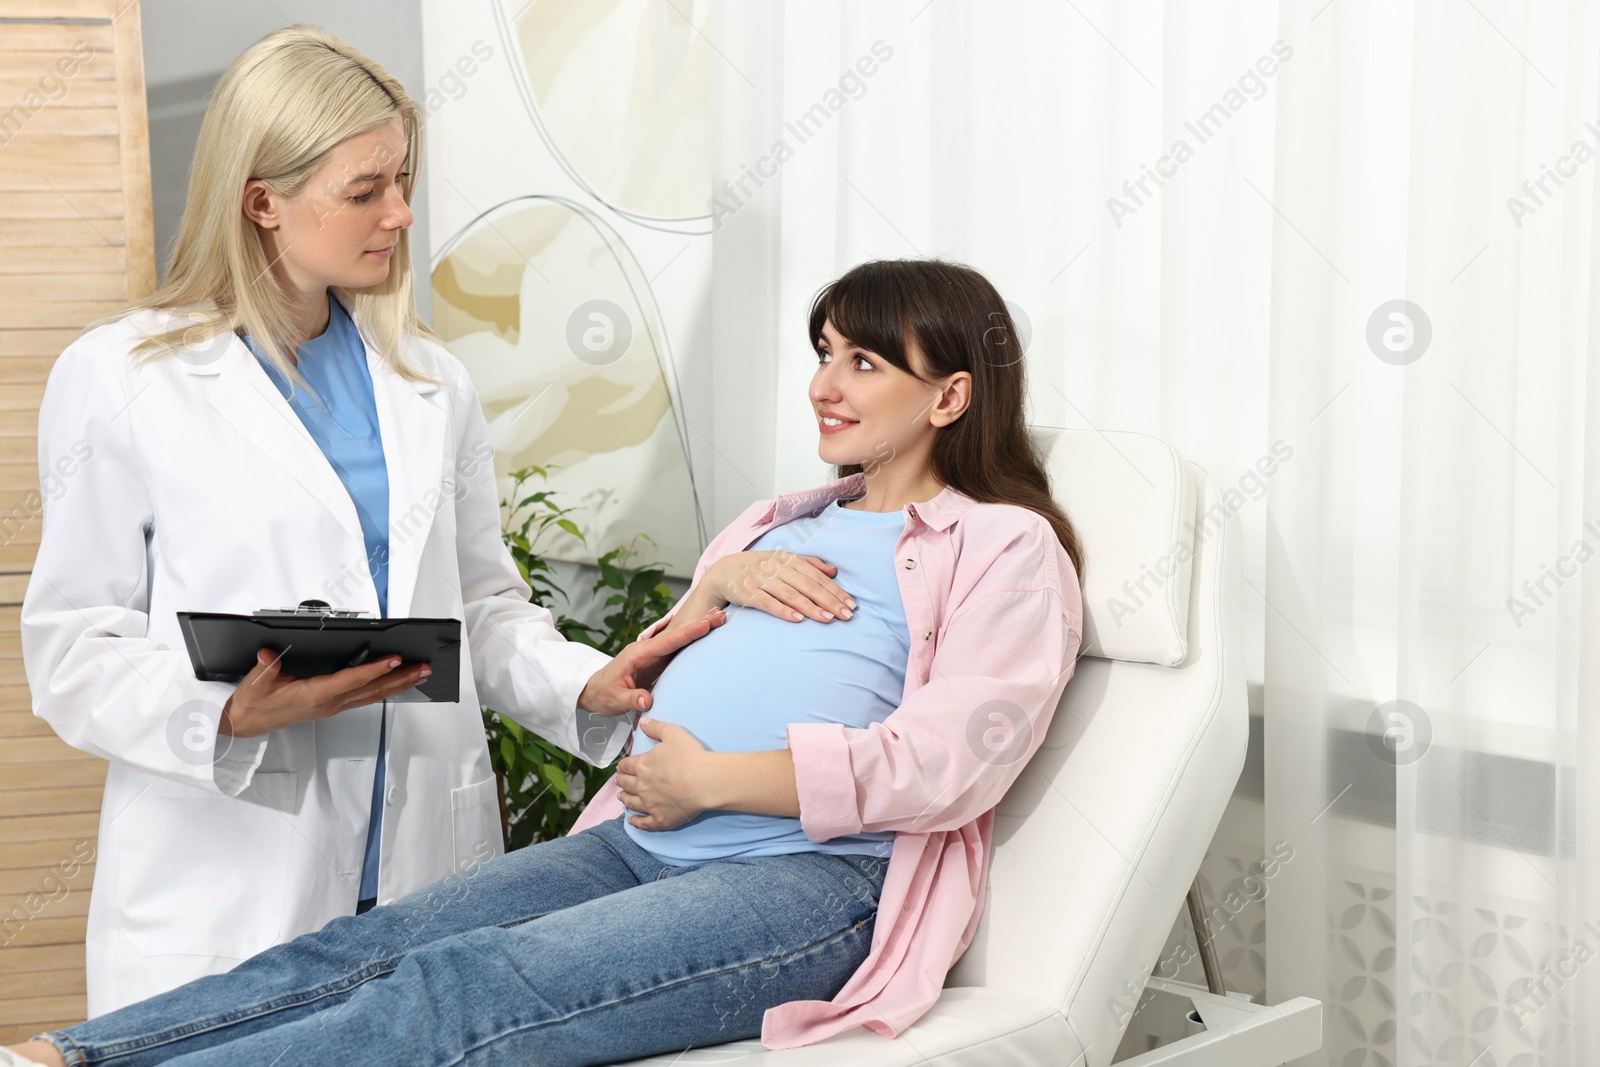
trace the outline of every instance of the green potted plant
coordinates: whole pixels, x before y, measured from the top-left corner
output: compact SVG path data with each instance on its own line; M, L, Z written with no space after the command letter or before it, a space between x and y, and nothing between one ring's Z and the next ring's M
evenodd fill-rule
M504 540L531 590L531 601L552 611L561 635L613 655L637 637L647 625L668 612L675 598L661 565L637 563L639 540L655 544L643 533L628 545L616 547L597 558L598 576L592 588L596 595L608 590L601 627L591 626L567 616L561 608L571 603L569 595L557 584L555 569L538 551L540 539L553 526L588 543L576 523L567 517L574 509L557 505L553 491L543 488L522 496L524 484L533 476L546 483L549 470L536 464L513 472L512 503L501 501L505 516ZM600 768L553 746L525 728L485 706L483 715L492 763L500 786L502 824L507 851L564 835L575 822L582 805L614 773L615 763Z

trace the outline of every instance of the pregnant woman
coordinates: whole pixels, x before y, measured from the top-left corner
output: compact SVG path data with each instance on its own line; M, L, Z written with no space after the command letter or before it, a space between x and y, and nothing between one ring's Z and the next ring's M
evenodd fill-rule
M728 621L679 652L660 678L629 755L568 836L494 859L366 914L344 917L218 974L15 1048L12 1062L62 1064L486 1063L596 1064L759 1036L769 1048L802 1046L860 1024L894 1037L930 1008L980 919L995 807L1039 744L1073 670L1081 639L1080 547L1026 435L1022 356L1003 300L979 273L940 261L864 263L824 289L812 307L808 333L819 362L808 393L820 433L819 453L842 477L820 488L754 503L706 548L688 595L645 636L673 632L722 607Z

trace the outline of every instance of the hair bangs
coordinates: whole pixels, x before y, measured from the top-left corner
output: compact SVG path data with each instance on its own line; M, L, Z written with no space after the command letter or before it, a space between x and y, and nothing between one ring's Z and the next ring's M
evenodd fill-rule
M814 300L810 318L811 341L814 347L821 338L825 322L831 322L835 330L852 344L882 357L901 369L914 373L907 354L908 338L911 328L907 296L899 280L890 272L858 268L827 286Z

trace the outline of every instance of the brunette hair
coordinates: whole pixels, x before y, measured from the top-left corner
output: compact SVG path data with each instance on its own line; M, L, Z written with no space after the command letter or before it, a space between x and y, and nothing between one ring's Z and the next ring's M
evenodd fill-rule
M851 342L928 382L963 370L973 375L969 408L954 422L939 430L932 451L933 472L942 482L980 502L1013 504L1031 510L1049 522L1082 581L1083 550L1071 521L1052 496L1048 476L1026 426L1023 352L1012 317L1001 295L983 275L963 265L934 259L875 260L860 264L822 289L812 303L809 321L811 345L817 347L826 321ZM930 377L919 376L908 360L908 342L920 348ZM837 476L844 477L864 469L859 464L837 467Z

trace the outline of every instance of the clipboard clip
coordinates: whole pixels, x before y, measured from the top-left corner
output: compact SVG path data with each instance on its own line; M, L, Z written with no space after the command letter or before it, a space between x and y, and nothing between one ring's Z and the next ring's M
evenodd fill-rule
M336 618L376 618L371 612L352 609L334 609L325 601L314 599L307 599L294 608L260 609L252 613L256 617L286 618L290 617L331 619Z

